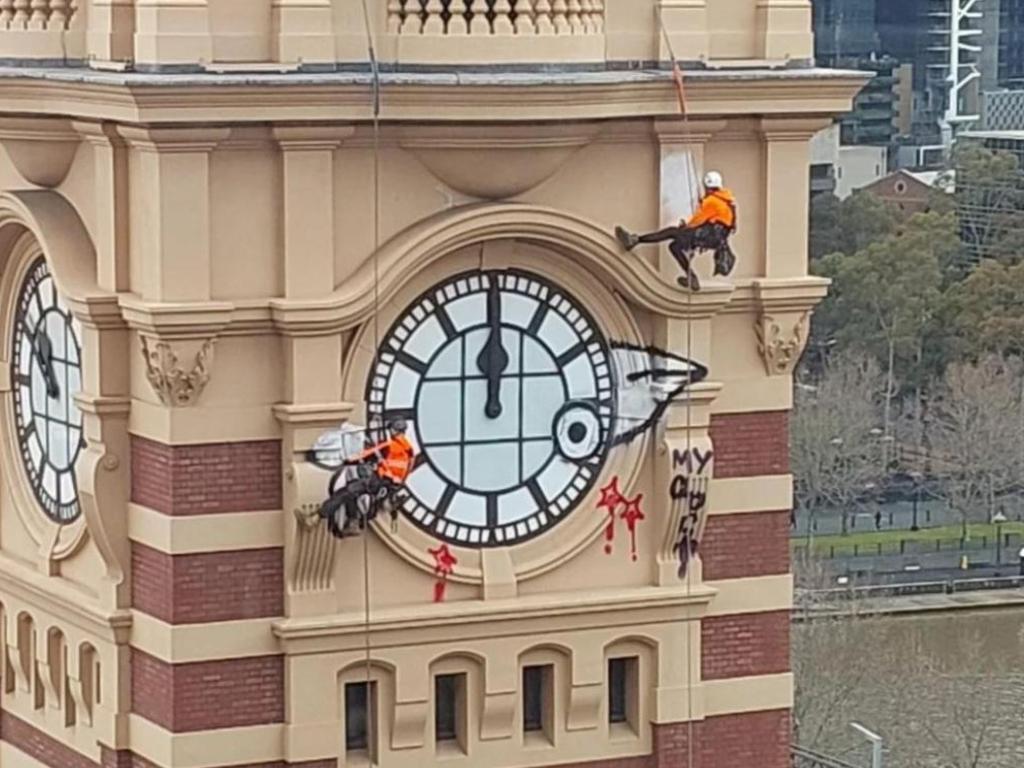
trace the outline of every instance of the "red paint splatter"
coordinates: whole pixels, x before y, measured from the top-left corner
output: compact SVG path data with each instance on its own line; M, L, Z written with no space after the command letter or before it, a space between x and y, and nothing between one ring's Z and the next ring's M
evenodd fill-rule
M645 518L640 505L644 495L640 493L637 497L627 502L621 514L621 518L625 521L630 535L631 543L631 557L634 562L638 559L636 541L636 526L638 522L644 520Z
M601 488L601 498L597 505L599 509L608 509L608 520L604 529L605 544L604 549L605 553L610 555L613 549L612 544L614 539L616 523L616 512L620 506L624 507L619 517L625 521L631 538L630 552L632 560L637 561L636 530L636 524L645 518L640 506L644 494L638 494L634 499L630 500L623 496L619 488L619 477L613 477L605 487Z
M437 577L434 587L434 602L442 602L445 597L447 578L454 570L454 566L459 563L446 544L441 544L437 549L428 549L428 551L434 558L434 572Z
M616 519L615 513L618 506L626 502L619 489L619 480L617 476L610 479L608 484L601 489L601 498L597 505L599 509L604 508L608 510L608 521L605 526L604 535L605 539L604 552L609 555L612 553Z

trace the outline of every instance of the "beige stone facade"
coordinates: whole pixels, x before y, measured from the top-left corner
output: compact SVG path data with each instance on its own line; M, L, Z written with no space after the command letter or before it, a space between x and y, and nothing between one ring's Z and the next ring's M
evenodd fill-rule
M0 17L0 223L0 656L0 765L190 768L365 765L781 767L787 765L792 687L788 655L790 485L786 438L792 372L826 283L806 275L808 140L849 104L861 77L811 68L810 0L368 0L369 26L381 64L379 124L375 130L363 11L356 0L1 0ZM307 460L318 435L340 423L367 424L377 377L385 381L382 410L407 410L433 470L395 521L380 515L365 536L338 541L302 514L325 498L328 474ZM562 379L564 405L575 404L572 366L590 354L592 385L619 393L626 383L608 357L652 346L707 366L710 374L631 440L612 444L621 419L593 397L599 448L584 460L538 459L529 483L530 441L554 457L558 436L523 437L531 413L552 421L541 386ZM507 320L501 337L519 345L517 389L519 428L479 454L500 422L466 414L480 375L446 375L410 353L409 328L462 292L481 308L492 280L503 287L501 308L541 306L534 319ZM677 287L674 261L652 248L626 256L610 232L615 223L648 230L688 212L687 167L720 169L739 200L738 267L728 279L712 278L706 256L696 262L705 289L693 295ZM564 309L562 326L584 328L580 351L555 351L528 370L526 347L557 346L546 316ZM682 580L674 546L688 507L702 514L703 547ZM667 59L666 37L686 67L690 119L681 121L670 77L651 63ZM459 322L436 322L466 354L486 317ZM503 448L518 450L517 481L500 493ZM359 737L355 697L370 682L365 745ZM643 519L634 521L635 557L623 505L642 500ZM455 675L454 698L439 701L437 676ZM418 395L399 403L408 371L419 372ZM456 561L450 575L436 570L441 543ZM462 436L427 445L456 419ZM614 478L622 506L599 506ZM537 469L563 462L567 480Z

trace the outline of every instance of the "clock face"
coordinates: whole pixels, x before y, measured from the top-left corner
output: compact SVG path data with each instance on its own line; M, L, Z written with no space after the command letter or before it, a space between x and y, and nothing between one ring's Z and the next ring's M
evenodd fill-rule
M29 270L17 298L11 368L15 428L23 463L33 492L49 518L59 523L71 523L80 513L74 466L84 443L81 414L72 399L81 389L81 352L76 321L63 303L44 259L40 256Z
M399 317L382 341L366 388L370 424L380 424L401 416L409 422L409 435L417 448L417 464L407 481L408 498L402 510L417 525L435 537L461 545L483 547L513 545L538 535L565 519L593 485L606 459L616 407L608 343L588 313L566 292L533 273L505 270L461 273L430 289Z

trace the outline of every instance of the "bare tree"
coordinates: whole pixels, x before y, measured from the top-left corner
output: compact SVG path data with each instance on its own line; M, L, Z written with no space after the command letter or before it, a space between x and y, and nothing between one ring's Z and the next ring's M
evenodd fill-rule
M998 494L1007 491L1014 481L1021 451L1021 374L1020 364L998 356L989 356L976 363L954 364L949 367L932 409L931 441L935 454L935 467L941 476L944 493L950 506L960 517L964 538L968 535L968 522L990 520L995 510L995 500Z
M797 386L791 431L791 454L797 500L813 520L819 509L827 506L837 508L842 516L842 531L846 533L849 515L869 484L879 478L878 444L871 434L881 418L880 404L884 399L886 382L873 358L846 353L833 356L816 386Z

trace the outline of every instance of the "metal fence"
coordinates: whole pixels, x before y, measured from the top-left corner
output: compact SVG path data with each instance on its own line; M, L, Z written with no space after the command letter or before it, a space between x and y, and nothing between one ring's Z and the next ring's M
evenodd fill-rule
M831 544L826 548L813 545L811 552L812 556L830 559L844 558L919 555L955 552L974 552L1000 549L1006 557L1001 559L1016 561L1018 551L1024 543L1024 536L1017 533L1008 533L1003 535L1001 543L986 535L972 537L971 539L925 539L915 538L873 543ZM796 544L793 548L793 555L808 555L808 544Z
M805 748L793 745L791 749L792 761L793 768L862 768L862 766L855 765L819 752Z

